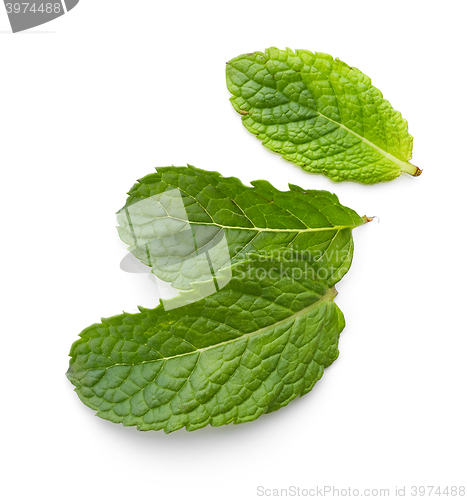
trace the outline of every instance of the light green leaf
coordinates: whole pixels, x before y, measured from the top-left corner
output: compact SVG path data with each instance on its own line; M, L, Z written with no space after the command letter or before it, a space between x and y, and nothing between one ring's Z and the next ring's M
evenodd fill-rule
M369 220L340 204L336 196L326 191L313 191L290 185L290 191L281 192L265 180L253 181L251 187L245 186L236 178L226 178L216 173L189 167L164 167L138 181L130 191L126 204L118 213L119 235L136 257L149 266L157 277L172 284L175 288L188 290L193 282L207 280L221 270L245 258L248 253L269 252L285 247L310 261L320 277L328 279L331 286L341 279L350 267L353 248L351 230Z
M163 430L167 433L185 427L190 431L209 425L218 426L226 424L247 422L287 405L292 400L309 392L321 377L324 369L338 357L338 337L344 326L343 315L333 301L337 291L307 272L306 261L284 262L270 260L264 262L248 260L234 267L233 277L223 289L207 298L180 308L165 311L162 306L152 309L143 309L137 314L123 314L109 318L84 330L70 350L71 361L67 375L83 403L96 411L99 417L143 430Z
M352 180L367 184L392 180L404 172L417 177L422 171L408 162L412 157L412 137L408 132L407 122L383 97L380 91L372 85L370 78L354 67L323 53L315 53L305 50L282 50L272 47L263 51L238 56L227 63L227 87L232 94L231 101L235 110L242 115L242 122L249 131L258 137L266 147L309 172L323 174L335 181Z

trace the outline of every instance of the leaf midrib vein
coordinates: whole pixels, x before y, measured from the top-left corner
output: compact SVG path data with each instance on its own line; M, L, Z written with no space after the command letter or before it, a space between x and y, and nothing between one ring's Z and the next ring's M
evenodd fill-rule
M232 229L262 232L296 232L303 233L307 232L330 231L357 227L357 224L347 225L338 225L330 227L314 228L283 228L264 228L253 226L254 227L233 226L229 226L214 222L213 223L203 222L194 222L171 216L167 217L190 225L215 226L224 229ZM148 224L152 224L155 220L159 220L166 217L155 217L152 221L137 225L141 227Z
M171 356L163 357L158 359L143 361L136 363L114 363L113 365L101 368L85 368L74 373L79 373L85 371L107 369L117 366L128 366L132 367L138 365L159 362L165 362L169 360L186 356L200 354L206 351L222 346L246 339L259 335L268 329L275 328L290 321L294 321L299 317L318 307L325 302L330 302L338 293L333 285L322 297L303 309L275 323L232 339L192 351Z

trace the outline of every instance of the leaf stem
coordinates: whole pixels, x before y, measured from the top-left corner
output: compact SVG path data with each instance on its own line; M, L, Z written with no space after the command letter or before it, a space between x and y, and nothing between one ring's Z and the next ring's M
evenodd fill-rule
M417 177L421 175L422 171L422 170L417 167L418 166L413 165L409 162L405 162L401 164L401 170L411 175L412 176Z

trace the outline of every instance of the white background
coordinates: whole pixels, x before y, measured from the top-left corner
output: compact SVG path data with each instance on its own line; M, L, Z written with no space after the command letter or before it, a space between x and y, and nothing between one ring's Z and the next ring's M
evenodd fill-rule
M82 0L75 9L58 20L21 34L10 35L7 14L0 7L0 137L2 304L1 374L3 482L4 498L91 499L257 499L257 487L278 488L333 485L340 488L394 488L413 485L467 485L465 272L467 71L464 1L235 1L161 1ZM310 394L279 411L248 424L173 433L141 432L102 420L80 402L65 376L69 348L82 329L103 317L157 304L157 292L145 275L124 273L118 265L127 252L117 237L115 213L124 203L131 184L158 166L189 164L249 181L264 178L283 190L289 183L336 192L342 203L379 220L355 230L355 257L351 270L339 285L338 303L348 323L341 337L339 357ZM234 56L272 46L327 52L364 71L407 120L414 139L413 163L425 171L419 179L404 175L393 182L374 186L340 183L306 173L269 152L242 127L240 117L231 109L225 84L225 63Z

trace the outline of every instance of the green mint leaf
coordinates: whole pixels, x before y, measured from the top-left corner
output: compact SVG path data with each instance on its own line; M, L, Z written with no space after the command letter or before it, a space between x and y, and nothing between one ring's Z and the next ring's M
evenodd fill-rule
M235 266L232 278L222 290L204 299L186 306L166 311L161 305L153 309L143 309L137 314L123 314L109 318L84 330L70 350L71 361L67 375L83 403L96 411L99 417L143 430L163 430L168 433L184 427L190 431L209 425L216 426L247 422L287 405L292 400L309 392L321 377L324 369L338 357L338 337L344 326L343 315L333 301L336 290L306 272L306 261L290 262L247 260Z
M336 196L324 191L307 191L293 185L288 192L280 192L265 181L255 181L252 187L244 186L239 180L189 167L166 167L140 180L132 189L126 205L119 213L121 237L142 238L148 259L171 259L170 251L182 250L172 269L175 280L185 276L186 291L152 309L141 308L138 314L123 313L86 328L71 348L68 377L82 401L104 419L143 430L174 431L183 427L194 430L205 426L247 422L287 405L292 400L309 392L338 354L338 338L344 326L344 316L333 301L337 294L334 285L349 268L353 251L352 229L368 221L339 203ZM209 232L199 233L186 225L223 231L231 259L229 264L218 263L214 270L215 277L198 272L198 263L188 272L190 261L196 259L196 252L187 253L190 237L205 236L207 241L194 245L202 252L207 247L214 251L210 264L219 256L215 250L222 240ZM129 248L137 253L141 242ZM169 271L161 264L161 273Z
M391 180L406 172L417 177L422 171L408 162L412 156L412 137L408 132L407 122L383 97L380 91L371 84L371 79L354 67L323 53L315 53L305 50L282 50L272 47L262 52L256 52L239 56L228 62L226 72L228 89L233 95L230 99L235 110L242 115L242 121L247 130L258 137L266 147L309 172L324 174L334 181L350 180L368 184Z
M281 192L265 180L253 181L251 186L244 186L239 179L222 177L219 173L189 167L164 167L138 181L130 191L127 203L117 214L119 235L136 257L149 266L157 277L178 289L189 290L193 282L208 280L214 274L256 252L269 253L283 247L303 258L308 258L318 275L332 286L341 279L350 267L353 249L351 230L369 220L340 204L336 196L326 191L306 190L292 184L289 191Z

